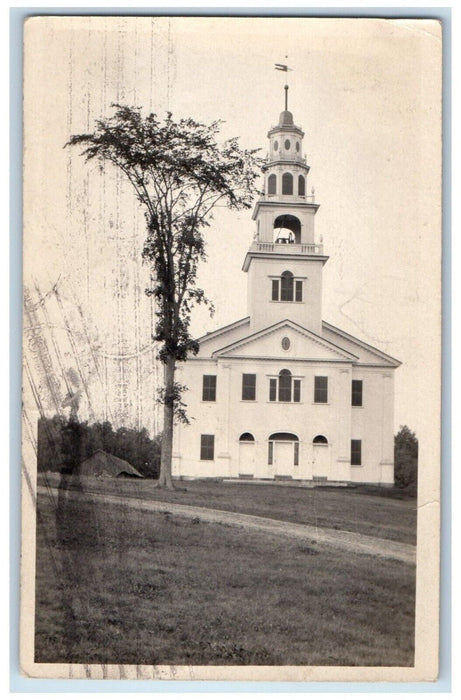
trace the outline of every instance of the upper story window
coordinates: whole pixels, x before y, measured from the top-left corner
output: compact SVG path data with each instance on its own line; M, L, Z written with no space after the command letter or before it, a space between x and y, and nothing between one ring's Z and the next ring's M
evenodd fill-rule
M288 139L286 139L284 143L285 149L288 150L290 149L290 140Z
M271 195L276 194L277 179L275 174L271 174L268 179L268 194Z
M305 179L303 175L299 175L298 178L298 195L300 196L304 196L305 194Z
M253 401L256 399L256 374L247 374L243 373L242 376L242 400L246 400Z
M299 152L300 150L300 146L299 142L296 142L296 151Z
M294 278L293 274L289 271L284 271L279 279L272 279L272 301L303 302L303 282Z
M352 401L351 399L352 406L363 406L363 380L352 380Z
M216 375L203 375L202 400L203 401L216 401Z
M279 146L277 139L274 143L274 151L277 151L278 150L278 146Z
M292 195L293 193L293 177L291 173L285 173L283 174L282 179L282 194L285 195Z
M286 369L282 369L279 374L278 377L270 378L269 389L269 401L273 402L277 401L282 402L300 402L301 386L301 379L294 379L290 371Z
M328 403L328 377L324 376L315 376L314 393L314 403Z

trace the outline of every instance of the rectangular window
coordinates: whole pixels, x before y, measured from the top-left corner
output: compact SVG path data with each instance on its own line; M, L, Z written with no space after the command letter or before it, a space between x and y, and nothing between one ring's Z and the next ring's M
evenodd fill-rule
M271 440L268 444L268 464L271 465L273 464L273 443Z
M242 400L255 400L256 396L256 374L242 374Z
M352 439L351 442L351 465L361 466L362 462L362 454L361 456L362 448L361 450L362 444L361 440Z
M315 379L314 402L317 403L328 403L328 377L322 376L316 376Z
M279 299L279 280L277 279L273 279L272 282L272 301L278 301Z
M362 380L352 380L352 406L362 406L362 400L363 384Z
M297 379L293 379L293 401L296 402L300 402L301 381Z
M272 401L276 401L277 385L277 381L274 377L270 379L270 383L269 400Z
M216 401L216 375L203 375L202 401Z
M303 298L302 300L303 282L300 280L296 280L295 285L295 301L298 302L302 302Z
M215 436L211 435L201 434L201 439L200 460L214 460L214 442Z
M299 442L295 442L294 445L294 466L299 466Z

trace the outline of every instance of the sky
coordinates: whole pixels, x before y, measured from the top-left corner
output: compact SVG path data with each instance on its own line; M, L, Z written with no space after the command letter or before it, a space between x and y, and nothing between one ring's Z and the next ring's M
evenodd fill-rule
M116 18L35 18L26 24L25 83L25 280L48 327L48 344L59 351L64 370L74 362L68 326L72 323L88 341L82 362L94 378L93 357L104 358L104 371L127 389L119 401L126 416L136 415L142 421L152 394L152 354L149 349L152 315L149 301L142 294L149 272L139 264L145 225L132 193L115 173L86 166L75 150L62 148L71 134L91 130L95 119L111 114L113 102L135 105L162 115L169 109L175 117L191 116L200 121L223 120L222 137L238 136L243 147L267 149L267 130L276 123L283 107L285 79L289 81L289 108L304 131L304 153L311 168L307 188L314 187L319 208L316 218L316 241L322 239L329 260L324 269L323 319L398 358L403 363L396 373L395 425L408 424L421 439L436 440L440 384L441 150L441 44L439 24L431 21L362 19ZM194 316L192 330L196 336L246 316L246 278L241 266L255 229L250 210L237 213L218 208L208 231L208 262L202 266L199 281L217 309L213 319L201 308ZM59 284L62 307L42 299ZM274 63L287 63L292 70L288 74L274 71ZM64 330L52 319L66 308ZM136 391L145 393L142 404L129 401ZM155 431L156 417L149 419L149 430Z

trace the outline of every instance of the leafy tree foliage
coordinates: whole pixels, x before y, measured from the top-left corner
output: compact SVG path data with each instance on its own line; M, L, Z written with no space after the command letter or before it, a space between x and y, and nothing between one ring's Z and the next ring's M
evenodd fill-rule
M38 471L55 471L63 473L71 473L85 459L95 453L99 449L125 460L133 466L145 477L158 478L160 464L161 434L150 440L147 429L136 430L122 427L114 431L110 422L98 422L91 425L86 422L80 422L74 417L67 419L57 415L51 418L40 418L38 422Z
M414 432L409 429L405 424L400 429L394 439L394 478L396 486L410 490L416 494L417 490L418 454L418 441Z
M170 112L162 122L152 113L143 118L140 109L114 104L115 112L112 117L97 121L93 134L72 135L68 145L84 146L83 154L87 160L96 159L102 166L108 162L124 174L145 212L147 233L142 257L154 268L154 284L145 291L156 299L157 321L154 338L160 343L159 357L166 368L163 394L164 416L161 465L159 485L172 488L171 469L173 419L186 420L182 395L183 387L174 380L177 362L185 361L190 353L197 353L198 345L189 332L192 310L197 305L203 304L212 307L203 290L197 286L198 263L206 258L204 230L208 226L213 209L219 202L235 210L249 207L256 192L256 183L263 160L255 156L256 151L241 149L236 138L218 144L220 121L205 125L190 118L174 121Z

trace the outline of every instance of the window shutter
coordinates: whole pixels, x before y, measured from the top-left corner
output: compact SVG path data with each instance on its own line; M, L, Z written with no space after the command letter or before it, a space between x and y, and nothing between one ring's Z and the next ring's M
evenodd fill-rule
M216 375L203 375L202 400L203 401L216 401Z
M352 406L362 406L363 396L363 380L352 380Z
M273 443L271 440L268 444L268 464L271 465L273 464Z
M314 403L328 403L328 377L320 376L315 376Z
M272 401L276 401L277 380L275 378L271 378L270 381L270 385L269 400Z
M361 446L362 440L351 439L351 465L360 466L362 463Z
M256 374L242 374L242 400L255 400L256 396Z
M279 299L279 280L277 279L273 279L272 282L272 301L278 301Z
M215 436L211 435L201 434L201 441L200 460L214 460L214 442Z

